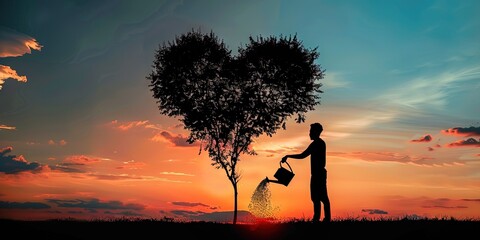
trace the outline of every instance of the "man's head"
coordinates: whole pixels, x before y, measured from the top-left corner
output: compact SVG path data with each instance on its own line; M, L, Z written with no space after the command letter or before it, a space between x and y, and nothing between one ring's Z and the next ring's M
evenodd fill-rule
M314 123L310 125L310 134L309 134L311 139L313 140L314 139L319 138L319 137L323 130L323 126L319 123Z

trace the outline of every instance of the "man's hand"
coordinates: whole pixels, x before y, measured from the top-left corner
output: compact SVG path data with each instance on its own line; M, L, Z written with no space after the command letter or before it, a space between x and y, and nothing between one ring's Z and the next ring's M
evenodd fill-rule
M285 163L287 160L288 156L284 156L281 161L283 163Z

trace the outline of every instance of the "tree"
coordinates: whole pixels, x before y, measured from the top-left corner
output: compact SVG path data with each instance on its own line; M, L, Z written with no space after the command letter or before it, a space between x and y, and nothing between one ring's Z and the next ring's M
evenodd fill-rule
M173 117L179 117L185 128L190 131L188 142L193 143L197 141L201 142L200 152L207 151L214 167L224 170L234 189L234 208L233 225L237 220L237 211L238 183L241 177L236 167L242 154L256 155L255 151L250 147L253 140L263 134L271 136L280 128L286 129L286 122L293 114L297 123L304 122L306 113L314 108L319 102L322 84L317 81L323 78L324 72L319 65L315 63L319 55L315 49L306 49L296 36L288 37L249 38L249 43L239 48L237 56L233 56L224 43L212 32L206 34L193 30L175 38L172 42L163 43L156 52L152 71L147 77L150 82L149 86L158 105L161 114Z

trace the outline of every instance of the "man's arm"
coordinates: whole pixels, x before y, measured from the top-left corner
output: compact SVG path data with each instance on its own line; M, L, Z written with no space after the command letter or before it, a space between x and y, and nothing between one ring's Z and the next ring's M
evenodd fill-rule
M283 157L281 161L284 163L288 158L301 159L305 158L310 155L311 151L310 149L311 147L311 143L308 148L301 153L299 154L287 155Z

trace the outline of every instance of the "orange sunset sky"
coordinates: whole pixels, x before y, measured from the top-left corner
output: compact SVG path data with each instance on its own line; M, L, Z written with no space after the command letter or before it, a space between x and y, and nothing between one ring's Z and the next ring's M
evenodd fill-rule
M252 147L259 155L241 157L238 167L242 177L239 183L238 211L247 211L254 189L267 176L272 178L283 155L301 153L311 143L308 134L310 123L319 122L325 127L322 136L327 145L328 188L333 219L351 218L446 217L469 219L480 217L480 72L480 1L148 1L0 1L0 30L0 218L27 219L75 218L84 219L127 217L158 218L168 217L185 220L226 219L233 218L233 189L223 170L212 167L208 154L200 150L199 145L186 143L187 132L177 119L161 116L145 77L150 73L155 51L159 45L193 28L214 32L234 51L252 36L263 36L296 34L307 48L316 48L320 54L318 62L325 71L320 102L301 125L289 119L286 130L280 130L273 136L256 138ZM311 218L313 211L309 190L310 167L308 159L288 159L295 176L289 185L270 184L271 200L277 219Z

